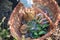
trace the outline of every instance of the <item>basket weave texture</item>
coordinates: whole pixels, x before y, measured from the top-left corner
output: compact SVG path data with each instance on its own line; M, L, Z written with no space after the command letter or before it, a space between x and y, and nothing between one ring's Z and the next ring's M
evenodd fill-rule
M58 5L55 0L32 0L35 2L33 3L41 4L48 7L49 8L50 8L53 13L53 17L55 18L54 22L51 20L49 16L45 13L44 14L44 10L43 12L42 10L38 8L33 6L35 13L40 13L38 12L42 13L49 22L50 24L50 31L48 33L41 37L37 39L36 40L43 40L48 37L52 35L50 34L54 34L52 33L54 32L56 27L57 27L58 23L60 20L60 10ZM17 40L21 40L21 34L19 30L20 30L21 25L21 21L24 15L24 14L23 10L26 10L25 9L23 5L24 4L18 3L17 6L16 6L11 14L10 18L8 22L10 29L10 33L11 31L12 36L17 38ZM31 40L35 40L36 39L29 39ZM24 9L22 10L20 9Z

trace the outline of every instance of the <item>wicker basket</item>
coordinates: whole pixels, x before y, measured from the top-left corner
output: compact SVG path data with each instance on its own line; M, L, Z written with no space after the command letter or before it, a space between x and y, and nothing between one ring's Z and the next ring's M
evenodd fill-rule
M57 27L58 23L60 20L59 16L60 18L60 11L58 5L55 0L33 0L35 4L36 2L36 5L39 4L46 6L49 8L50 8L50 9L53 13L53 15L52 15L54 19L55 20L51 20L49 16L48 17L46 13L43 13L45 12L37 7L36 8L34 4L33 6L35 13L40 13L38 12L42 13L49 22L50 24L49 32L43 36L37 39L28 39L29 40L43 40L52 35L50 34L54 34L52 33L54 32L56 27ZM18 2L17 6L16 6L11 14L10 18L8 22L10 29L10 31L13 37L17 38L17 40L23 40L21 38L21 34L19 30L20 30L21 26L21 21L23 17L24 13L23 15L24 12L23 11L24 9L23 4L19 3ZM22 7L23 10L21 10ZM26 40L27 40L27 39L26 39Z

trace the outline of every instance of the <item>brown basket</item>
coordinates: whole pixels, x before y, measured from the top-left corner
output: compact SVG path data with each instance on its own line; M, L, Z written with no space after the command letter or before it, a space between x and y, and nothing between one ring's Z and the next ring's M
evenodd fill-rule
M35 9L35 13L40 13L38 12L42 13L49 22L50 24L50 31L48 33L41 37L37 39L34 40L43 40L52 35L50 34L54 34L52 33L54 32L56 27L57 27L58 23L60 20L59 16L60 18L60 11L58 5L55 0L33 0L35 3L40 4L41 4L50 8L53 13L53 17L55 18L54 23L49 17L49 15L48 17L46 13L45 13L40 9L36 7L32 7ZM25 7L23 7L23 4L19 3L18 3L16 7L14 9L12 13L8 22L8 23L10 27L10 31L12 35L12 36L17 38L17 40L21 40L21 34L19 30L20 30L21 25L21 21L23 17L24 13L23 15L23 12L20 11L20 14L19 11L20 9ZM31 39L29 40L33 40L35 39ZM24 9L23 8L23 10L24 10Z

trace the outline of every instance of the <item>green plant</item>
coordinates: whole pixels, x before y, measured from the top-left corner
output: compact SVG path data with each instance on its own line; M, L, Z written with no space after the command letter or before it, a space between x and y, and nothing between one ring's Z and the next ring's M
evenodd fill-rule
M8 40L9 38L10 37L8 28L6 29L2 29L1 26L3 22L4 24L4 21L6 18L7 17L3 17L2 21L0 23L0 37L4 39Z
M2 20L0 20L0 37L4 40L11 40L10 37L10 35L9 28L3 29L1 27L2 23L4 23L4 20L7 18L5 17L4 16ZM14 37L13 40L16 40Z
M50 25L48 24L41 24L37 21L39 20L34 20L36 19L33 20L28 22L27 25L29 26L29 30L28 28L29 32L31 32L32 36L32 38L36 38L40 37L48 32L46 28Z

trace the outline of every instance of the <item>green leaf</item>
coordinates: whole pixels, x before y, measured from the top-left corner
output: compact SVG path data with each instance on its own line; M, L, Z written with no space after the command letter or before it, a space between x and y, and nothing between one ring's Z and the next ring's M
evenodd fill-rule
M40 31L39 34L40 35L46 34L46 32L44 31Z
M45 28L49 26L49 24L46 24L42 25L42 28Z
M34 32L34 35L38 35L38 33L36 32Z
M36 24L36 26L38 30L42 30L41 25L40 24Z
M36 35L33 34L32 38L38 38L40 36Z

